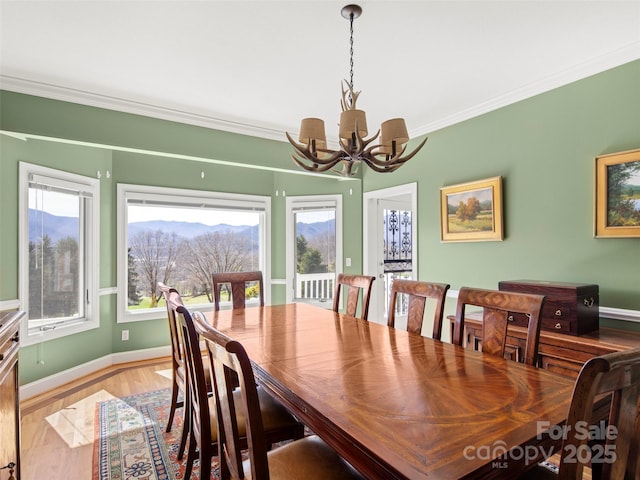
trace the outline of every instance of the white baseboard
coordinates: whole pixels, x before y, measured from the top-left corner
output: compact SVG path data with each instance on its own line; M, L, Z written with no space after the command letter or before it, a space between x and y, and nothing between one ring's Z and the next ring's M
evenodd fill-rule
M21 386L20 389L20 399L24 400L46 392L84 376L88 375L105 368L124 363L170 356L171 352L170 346L163 346L146 349L114 353L91 361Z
M0 311L10 310L14 310L19 309L20 305L20 301L17 299L10 299L12 300L8 300L0 301Z

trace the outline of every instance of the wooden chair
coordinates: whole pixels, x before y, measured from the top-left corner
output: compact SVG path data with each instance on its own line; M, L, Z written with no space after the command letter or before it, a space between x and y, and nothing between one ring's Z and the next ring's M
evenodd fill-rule
M388 314L388 326L395 328L395 320L396 304L400 294L406 294L408 298L407 327L407 331L418 334L422 333L423 322L427 299L435 299L435 303L433 329L432 338L440 340L441 338L445 299L447 292L450 287L450 284L434 283L412 280L397 279L393 281Z
M512 312L526 314L529 320L525 350L523 359L526 364L537 366L537 355L540 332L542 309L545 297L538 295L492 290L487 290L463 287L459 290L453 336L453 343L463 346L465 312L467 305L483 307L482 344L482 352L505 357L506 337L508 322L508 317ZM514 360L521 361L518 353Z
M220 310L220 289L223 284L230 284L229 292L232 298L233 305L233 309L238 309L245 308L246 304L245 300L246 294L247 283L257 282L259 287L259 298L260 306L264 306L263 279L262 271L254 271L252 272L224 272L212 274L214 298L214 304L215 310Z
M194 460L198 455L200 467L200 478L209 480L211 472L211 460L218 452L218 432L216 420L216 409L214 397L208 390L206 378L207 373L200 348L200 336L196 331L191 314L185 306L173 302L170 296L170 308L172 308L181 328L181 338L186 359L187 377L189 383L190 407L190 420L189 443L186 468L184 478L190 478ZM304 437L304 426L277 401L260 388L258 391L256 407L259 411L265 428L267 445L285 440L298 439ZM244 446L247 442L245 426L241 419L238 426ZM232 393L238 403L241 391L237 389ZM206 322L201 314L197 312L202 321Z
M566 423L568 427L560 455L558 475L543 466L538 466L520 478L525 479L545 479L573 480L582 479L589 446L588 442L594 444L591 460L594 480L640 479L640 349L634 349L591 358L583 366L576 381ZM607 427L603 428L599 418L594 421L593 414L603 395L611 397L611 405L608 410ZM591 438L584 433L592 428L596 438Z
M166 432L170 432L172 427L176 409L185 406L185 402L188 397L188 384L186 376L186 370L184 352L179 337L179 327L176 321L175 313L170 307L170 298L172 294L174 303L182 305L182 301L177 290L159 282L158 287L164 297L166 304L171 344L172 358L172 387L170 411L166 429ZM182 459L189 430L189 415L185 413L180 444L178 452L178 459ZM180 392L182 392L183 401L178 401ZM185 412L189 412L186 407Z
M340 302L341 290L344 285L346 290L347 304L345 314L356 318L357 314L358 300L362 291L362 302L360 318L367 320L368 314L371 291L371 286L376 277L372 276L355 275L339 274L336 281L333 305L333 311L340 312Z
M265 438L265 426L259 410L259 396L250 360L243 346L225 335L209 326L203 318L195 316L196 326L205 342L213 374L214 389L221 448L220 455L220 479L225 480L270 480L347 480L363 478L331 448L315 435L308 436L267 452L267 442ZM248 460L243 459L243 447L241 425L243 420L248 433ZM239 379L239 387L244 394L234 395L234 380Z

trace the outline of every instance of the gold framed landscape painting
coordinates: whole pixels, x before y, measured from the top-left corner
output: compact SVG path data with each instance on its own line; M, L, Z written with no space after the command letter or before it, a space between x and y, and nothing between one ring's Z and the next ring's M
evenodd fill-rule
M502 176L450 186L441 188L441 239L446 242L467 241L503 241L502 208Z
M604 155L596 157L595 174L596 191L595 196L595 236L617 238L640 237L640 149Z

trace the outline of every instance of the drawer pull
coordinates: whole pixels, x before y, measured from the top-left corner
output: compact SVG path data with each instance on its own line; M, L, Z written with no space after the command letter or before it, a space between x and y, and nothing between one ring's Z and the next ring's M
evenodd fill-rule
M585 298L583 301L584 305L588 308L592 307L594 305L595 301L593 297L589 298Z
M513 322L514 320L514 319L513 315L509 315L507 319L508 319L509 322Z
M562 310L559 309L555 311L555 316L562 316Z
M562 327L561 323L556 323L554 326L555 329L560 329L558 330L562 329Z

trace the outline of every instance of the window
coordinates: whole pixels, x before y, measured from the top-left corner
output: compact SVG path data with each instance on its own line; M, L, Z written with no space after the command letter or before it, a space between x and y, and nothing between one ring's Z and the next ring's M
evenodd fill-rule
M22 323L21 340L27 345L99 327L98 293L99 263L87 260L99 258L99 180L20 162L20 195L19 210L21 220L19 270L21 274L19 295L21 306L27 313L28 321Z
M164 301L159 297L157 283L161 282L177 289L190 308L211 309L213 300L212 273L262 270L264 278L265 302L269 303L270 279L268 260L270 197L234 194L119 184L118 189L118 239L118 282L119 322L156 319L165 311ZM247 288L247 302L258 301L258 292L253 288ZM226 292L222 291L223 305Z
M325 196L287 197L287 283L291 288L287 288L287 301L305 302L331 307L334 293L336 274L341 271L342 259L342 242L341 195L326 195Z

